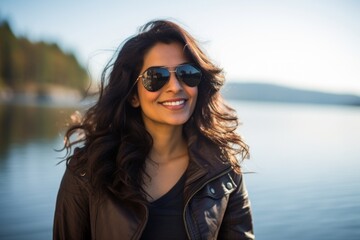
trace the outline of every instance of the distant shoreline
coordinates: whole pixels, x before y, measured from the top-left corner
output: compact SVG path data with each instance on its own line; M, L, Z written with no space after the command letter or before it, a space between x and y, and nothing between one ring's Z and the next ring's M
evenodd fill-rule
M33 105L78 105L83 98L82 94L79 90L63 87L61 86L49 85L42 88L36 87L32 87L24 89L16 89L18 90L6 89L0 90L0 103L10 104Z
M239 100L257 102L269 102L293 104L299 103L306 104L335 105L343 105L360 107L360 96L349 94L339 94L309 90L285 87L285 86L261 83L249 83L227 82L222 89L221 92L225 99L234 100ZM16 91L7 89L0 90L0 103L10 104L33 105L70 106L74 106L76 107L90 104L88 103L95 101L89 97L84 97L79 90L53 85L49 85L40 89L38 88L28 88L25 90L18 90Z
M339 105L360 106L360 96L349 94L339 94L309 90L287 87L279 85L260 83L249 83L231 82L227 82L221 91L225 99L242 100L260 102L264 102L295 103L330 105Z

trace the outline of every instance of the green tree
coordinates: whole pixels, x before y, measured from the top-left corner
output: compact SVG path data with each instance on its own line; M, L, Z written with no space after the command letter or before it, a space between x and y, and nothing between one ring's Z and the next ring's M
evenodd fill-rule
M79 63L73 54L62 51L58 45L54 43L38 42L32 42L23 37L16 37L12 31L8 21L0 21L0 88L7 87L15 90L20 89L25 89L30 86L35 86L36 88L41 89L48 85L57 85L77 89L82 92L86 89L89 83L88 75L86 71Z

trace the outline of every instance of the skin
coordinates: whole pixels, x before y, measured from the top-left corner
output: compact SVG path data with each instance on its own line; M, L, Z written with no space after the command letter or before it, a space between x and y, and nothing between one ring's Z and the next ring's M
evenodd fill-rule
M138 93L132 98L132 107L141 107L142 117L146 128L153 138L154 142L153 147L146 161L146 171L151 178L145 177L144 189L149 195L148 201L153 201L159 198L169 191L176 183L186 170L189 160L186 141L183 137L182 132L183 125L189 119L193 112L195 107L198 93L197 87L189 87L181 81L176 78L175 73L171 73L170 79L166 85L156 92L150 92L145 89L139 80L137 86ZM158 43L151 48L144 58L144 64L142 68L141 73L150 67L155 66L162 66L166 67L170 70L174 70L176 66L184 63L189 62L183 52L183 46L179 43L169 43L171 44Z

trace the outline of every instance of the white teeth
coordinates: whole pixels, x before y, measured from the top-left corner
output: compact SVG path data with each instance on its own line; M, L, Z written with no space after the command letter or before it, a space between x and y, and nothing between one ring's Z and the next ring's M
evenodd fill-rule
M164 105L171 106L176 106L184 104L185 100L182 100L178 101L165 102L161 103Z

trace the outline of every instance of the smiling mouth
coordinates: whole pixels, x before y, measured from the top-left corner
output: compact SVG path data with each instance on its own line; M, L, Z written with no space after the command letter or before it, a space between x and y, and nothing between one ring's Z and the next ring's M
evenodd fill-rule
M169 101L163 102L160 104L167 106L179 106L184 104L185 102L185 100L179 100L177 101Z

